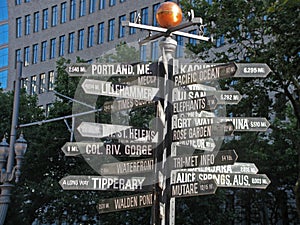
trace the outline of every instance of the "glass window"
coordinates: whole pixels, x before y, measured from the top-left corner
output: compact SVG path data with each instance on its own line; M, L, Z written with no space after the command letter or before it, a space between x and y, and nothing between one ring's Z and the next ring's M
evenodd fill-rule
M65 35L61 36L59 38L59 56L63 56L64 55L65 41Z
M122 3L126 1L127 0L120 0L120 3Z
M40 74L39 79L39 92L40 94L45 92L46 86L46 77L45 73L41 73L43 74Z
M126 16L124 15L123 15L119 17L119 38L126 36L125 35L125 28L126 27L122 26L122 21L125 21L126 20Z
M90 26L89 28L88 26L88 40L87 47L92 47L94 43L94 26Z
M48 9L44 9L43 12L43 29L47 29L48 27Z
M189 44L196 45L197 44L197 40L193 38L189 38ZM188 33L194 34L197 34L197 30L193 30Z
M51 18L52 16L51 26L56 26L57 25L58 11L57 6L53 6L52 9L52 13Z
M112 20L109 20L108 35L108 41L110 41L114 40L114 33L115 23L115 19L111 19Z
M148 46L144 45L141 45L140 50L140 60L144 62L147 60L147 56L146 47Z
M99 0L99 10L101 10L105 8L105 0Z
M184 52L184 41L183 37L178 35L179 36L176 36L177 45L176 52L176 58L184 57L183 56Z
M69 42L68 49L68 53L74 53L74 32L70 33L69 34Z
M158 26L158 21L157 23L156 15L158 8L160 4L159 3L154 5L153 6L153 19L152 17L153 21L152 25L153 23L153 26Z
M104 22L100 23L98 25L98 44L103 44L104 42Z
M83 50L84 46L84 29L82 29L78 31L78 50Z
M21 0L16 0L15 3L17 5L21 5Z
M61 3L61 23L65 23L67 19L67 13L66 12L67 8L67 4L68 3L65 2Z
M38 44L34 44L33 46L32 59L32 64L36 64L38 61Z
M55 58L56 54L56 39L54 38L50 40L50 59Z
M1 49L0 50L0 68L3 67L9 66L8 65L8 48L3 48Z
M31 78L30 85L31 83L30 94L32 95L36 94L37 88L37 83L36 85L37 79L36 75L32 76Z
M109 0L109 6L112 6L116 5L116 0Z
M134 23L135 21L135 19L136 11L132 12L130 14L130 22ZM136 28L130 27L129 30L129 34L135 34L136 32Z
M41 53L41 61L45 61L47 57L47 41L43 41L45 42L42 42Z
M25 4L26 3L30 2L30 0L24 0Z
M15 53L15 69L17 67L17 63L21 61L21 49L17 49Z
M7 85L8 71L6 70L2 71L0 73L0 88L4 88L3 89L7 88Z
M25 18L25 35L29 35L30 33L30 15L26 15Z
M1 36L0 41L0 45L8 44L8 36L9 38L8 31L8 24L3 24L5 25L0 25L0 32Z
M142 16L141 20L141 23L147 25L148 25L148 6L147 8L143 8L141 12L141 18Z
M76 0L71 0L70 3L70 20L74 20L76 17Z
M16 36L17 38L22 36L22 18L20 17L16 19Z
M94 13L95 11L96 4L96 0L89 0L89 13Z
M52 91L54 88L54 71L50 71L48 74L48 86L47 87L48 91Z
M158 41L155 41L151 43L151 55L152 61L153 61L157 60L159 55L158 56L159 52L159 46Z
M30 56L29 58L30 52L30 48L29 47L25 47L24 50L24 66L28 66L29 64Z
M36 32L40 31L39 30L39 12L35 12L34 15L34 27L33 31Z
M80 17L85 16L86 12L86 0L80 0L80 6L79 15Z

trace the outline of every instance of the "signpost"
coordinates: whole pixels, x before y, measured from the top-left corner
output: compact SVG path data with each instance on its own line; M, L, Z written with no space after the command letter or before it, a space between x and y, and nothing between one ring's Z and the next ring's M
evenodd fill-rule
M266 64L256 63L252 64L240 63L233 63L211 65L203 64L180 64L178 60L172 59L177 43L169 36L173 34L207 41L211 38L181 32L178 30L197 24L202 24L202 18L195 18L191 10L189 21L183 24L178 24L168 27L156 27L123 21L121 25L159 32L141 41L144 43L162 36L167 37L160 43L162 56L157 64L141 63L131 64L109 63L87 64L74 64L67 67L67 71L70 76L81 76L86 77L82 84L82 88L86 94L116 97L114 101L106 102L103 106L103 112L112 113L155 104L156 116L156 127L151 129L144 129L123 125L83 122L77 128L80 135L86 138L92 138L94 142L85 142L67 143L61 148L66 156L91 155L98 157L109 156L144 157L139 159L102 164L98 172L102 176L74 175L62 178L59 183L64 190L123 191L149 191L149 192L100 200L97 205L98 213L106 213L152 206L152 225L175 225L175 198L206 195L215 193L217 187L265 189L271 182L265 174L257 174L258 170L254 163L242 163L236 162L238 156L234 150L215 151L219 139L227 135L232 135L234 131L252 131L257 132L266 131L270 125L266 118L240 117L217 117L213 112L219 104L238 104L243 96L239 92L230 90L226 91L207 86L201 83L225 78L240 77L266 77L271 70ZM121 83L115 83L96 79L101 77L118 77ZM104 141L95 142L94 138L114 140L108 143ZM150 175L153 185L149 186L147 177L142 175ZM175 3L166 2L161 5Z

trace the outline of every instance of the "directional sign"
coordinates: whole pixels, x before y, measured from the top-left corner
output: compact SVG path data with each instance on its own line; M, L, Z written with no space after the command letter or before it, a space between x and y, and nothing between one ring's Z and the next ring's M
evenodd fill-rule
M194 111L211 110L215 109L216 105L218 104L217 100L215 96L205 96L207 97L202 97L195 99L187 100L183 101L179 101L173 102L173 113L176 114L181 113Z
M85 137L103 138L106 137L117 139L136 140L151 141L155 141L156 134L157 132L155 131L146 129L134 128L130 126L121 125L107 124L96 123L86 122L82 122L77 129L82 136Z
M114 143L92 142L66 142L62 149L66 156L76 156L81 154L101 156L105 155L118 156L141 157L141 156L146 157L150 157L153 155L153 151L156 145L152 143Z
M184 155L180 156L172 157L172 162L173 160L172 167L173 169L192 168L193 168L217 165L225 165L234 164L237 159L237 155L235 151L233 150L227 150L223 151L219 151L216 155L212 153L206 153L191 155Z
M133 109L147 106L152 105L156 104L155 103L154 101L141 100L133 99L116 99L116 100L108 102L105 102L103 105L103 112L109 113L113 112L117 112L119 111Z
M265 189L270 183L270 181L268 177L264 174L244 174L210 173L192 172L176 171L172 174L171 181L174 184L178 184L182 183L199 181L215 179L216 182L218 187L222 187L243 188L250 188Z
M142 193L140 194L133 195L118 197L105 199L101 199L97 204L96 208L100 214L118 211L136 209L138 208L149 207L153 205L153 194L151 193Z
M103 175L124 175L129 174L142 173L153 172L154 170L154 163L153 159L139 159L141 160L122 161L114 163L104 164L101 166L100 173Z
M200 97L211 96L215 96L218 104L238 104L242 97L238 91L230 91L210 90L185 90L181 88L174 88L173 91L172 96L172 100L173 102L178 101L182 101L200 98Z
M216 182L212 179L210 180L198 181L185 183L175 184L171 184L171 197L187 197L194 196L205 195L214 194L217 188L217 186Z
M99 191L108 190L113 191L111 190L124 191L131 191L144 190L143 184L145 181L145 177L140 177L122 178L114 176L93 176L81 175L75 176L77 175L71 175L73 176L69 176L62 178L59 182L59 183L63 189L64 190L90 190Z
M172 141L175 142L182 142L188 140L216 137L222 137L230 135L232 135L234 128L232 122L230 122L224 121L226 122L217 123L213 124L197 125L193 127L183 128L177 128L172 130Z
M154 99L154 98L158 92L158 88L142 86L138 86L134 85L133 86L129 86L125 84L115 84L111 82L97 80L91 79L85 79L83 83L82 82L82 87L85 93L95 95L100 95L116 97L123 98L137 99L142 100L146 100L150 101Z
M253 117L185 117L181 115L173 115L172 118L172 129L185 128L193 128L199 126L209 125L216 124L221 124L226 122L230 122L232 123L234 127L234 131L266 131L270 125L270 123L265 119L267 118Z
M94 64L84 63L81 63L77 64L72 64L68 66L67 65L66 71L69 75L75 77L79 76L110 77L125 77L129 76L146 75L152 75L152 71L149 69L150 63L137 63L133 64L115 63L98 63Z
M172 149L175 149L175 147L177 152L179 149L182 151L184 151L185 148L187 151L196 149L205 151L209 151L209 152L213 151L216 146L215 141L211 138L204 138L202 139L197 139L185 140L177 142L172 143Z
M201 65L201 69L194 69L200 66L196 64L190 64L185 66L181 66L177 67L177 72L175 69L174 78L174 86L183 86L191 84L199 83L223 78L236 77L266 77L269 73L271 71L267 64L253 63L246 64L232 63L222 64L213 66L207 65Z
M224 64L211 67L209 66L203 68L199 70L190 69L187 69L187 72L183 73L179 72L179 74L173 74L174 84L174 86L183 86L191 84L199 83L207 81L216 80L223 78L233 77L237 70L237 67L235 63L227 63L229 64Z
M249 163L235 162L235 163L231 165L229 164L219 165L202 167L198 167L187 169L186 170L188 171L206 173L219 173L228 174L226 173L235 174L255 174L259 171L254 163Z

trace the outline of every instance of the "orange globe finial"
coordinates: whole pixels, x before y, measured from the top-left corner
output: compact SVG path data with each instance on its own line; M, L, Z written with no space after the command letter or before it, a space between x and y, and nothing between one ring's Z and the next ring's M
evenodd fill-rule
M166 28L174 27L180 24L182 20L182 11L181 9L176 3L172 2L163 2L159 7L156 14L156 18L158 23L161 27Z

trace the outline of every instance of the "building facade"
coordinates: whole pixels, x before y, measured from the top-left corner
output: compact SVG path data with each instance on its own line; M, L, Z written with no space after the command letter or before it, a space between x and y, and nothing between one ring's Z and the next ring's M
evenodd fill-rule
M79 57L86 60L93 61L113 48L118 44L122 42L130 43L146 37L149 32L139 29L135 29L121 26L121 21L126 20L133 22L138 18L142 24L152 25L156 25L155 13L159 5L162 1L152 0L148 1L140 0L53 0L49 1L33 0L17 0L13 1L8 1L8 11L9 41L7 45L9 50L7 90L13 89L13 84L17 70L17 61L23 61L22 77L24 80L24 84L29 94L38 94L39 100L39 105L45 107L52 101L54 96L52 92L56 75L55 69L57 60L61 57L69 59L73 62ZM141 49L141 60L145 60L150 57L154 59L158 57L158 43L152 43L148 49Z
M2 0L0 3L0 88L4 89L7 87L8 67L8 11L7 2L6 0Z

